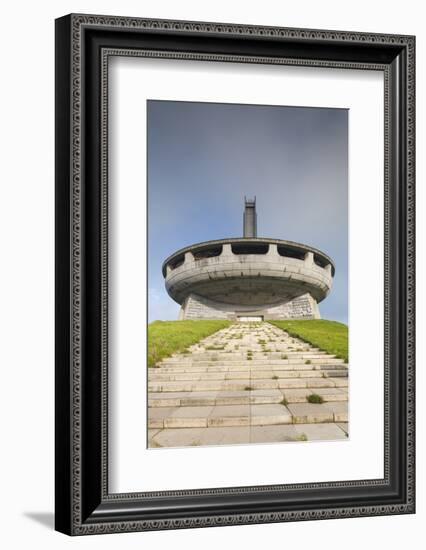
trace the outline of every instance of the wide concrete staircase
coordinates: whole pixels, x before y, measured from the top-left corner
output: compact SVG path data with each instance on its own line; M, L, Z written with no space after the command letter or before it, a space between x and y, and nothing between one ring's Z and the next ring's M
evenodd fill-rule
M348 435L348 365L342 360L309 345L266 322L258 323L249 322L234 324L206 338L183 353L173 355L148 371L148 447L174 447L292 441L345 439Z

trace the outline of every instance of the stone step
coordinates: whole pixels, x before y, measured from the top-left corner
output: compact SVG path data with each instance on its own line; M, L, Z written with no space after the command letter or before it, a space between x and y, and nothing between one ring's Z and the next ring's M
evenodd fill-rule
M348 422L348 405L344 402L339 402L337 403L316 404L306 403L297 403L288 405L288 409L292 415L293 424L317 423L328 422Z
M286 350L271 351L257 350L248 348L245 350L240 350L226 349L212 353L213 352L202 351L199 353L189 353L177 355L174 355L163 360L165 362L174 362L184 360L202 361L209 360L214 360L219 356L226 356L229 358L236 360L245 360L247 355L251 353L260 357L261 356L267 355L272 358L280 359L282 355L287 355L288 358L307 359L311 358L316 359L322 359L325 357L335 358L334 354L321 353L315 352L314 353L305 351L303 352L293 352Z
M325 355L332 355L334 358L334 354L329 354L324 351L316 350L310 348L306 348L296 351L297 350L281 347L268 347L264 348L247 344L248 345L228 346L213 351L201 348L196 350L192 349L187 352L170 356L169 359L174 359L185 356L190 356L196 359L203 359L207 357L212 357L224 354L244 357L246 353L251 352L261 355L266 353L269 355L278 357L283 354L287 355L290 357L299 357L303 356L310 357L322 357Z
M286 406L282 404L267 404L200 406L159 407L150 409L148 427L151 429L228 427L235 426L263 426L308 423L347 422L348 417L347 410L347 403L342 402L338 403L317 404L305 403L291 404Z
M246 358L244 359L228 357L225 354L213 360L205 360L193 361L188 358L179 359L178 361L164 360L157 365L161 366L170 366L174 365L187 366L214 366L218 364L223 365L246 365L249 363L253 366L269 364L306 364L306 360L310 362L307 364L315 364L319 365L324 364L338 364L345 365L344 359L330 357L326 356L321 359L299 359L295 358L291 359L254 357L251 359Z
M348 395L345 389L333 388L312 389L308 388L296 389L285 390L275 389L269 390L231 391L191 392L151 392L148 398L148 407L155 407L202 406L225 405L262 404L279 404L284 400L288 403L302 403L306 402L309 395L316 394L321 396L325 402L347 401Z
M249 362L245 365L223 365L219 363L213 366L183 366L165 367L163 366L151 369L149 373L154 372L167 374L180 373L205 373L243 371L261 372L269 370L321 370L323 366L319 365L301 364L296 365L276 363L261 365L253 365Z
M173 429L157 429L149 430L150 436L148 444L150 448L167 448L221 445L233 445L240 444L296 442L300 445L300 441L333 440L346 440L348 433L347 423L317 423L315 424L293 424L264 426L189 428Z
M327 379L333 382L337 388L347 388L348 386L348 378L341 378L333 376L334 377L328 376Z
M348 370L348 364L325 365L299 364L283 363L275 362L270 364L258 365L252 365L250 361L245 365L223 365L218 363L213 366L166 366L153 367L149 372L150 374L155 372L158 373L168 374L181 373L205 373L242 371L257 372L262 372L270 370L276 370L280 371L289 370L328 370L332 371L336 370Z
M321 370L326 376L337 377L344 377L344 378L348 377L348 369L333 369L322 367Z
M247 370L224 372L216 372L164 373L151 369L149 373L149 381L202 381L213 380L266 379L270 378L273 379L296 378L300 377L305 378L319 378L330 373L334 376L339 376L343 377L347 376L347 369L319 370L268 370L264 369L260 371L254 370Z
M303 403L307 402L307 396L314 394L319 395L323 398L324 402L331 402L348 401L348 392L347 388L336 388L331 387L329 388L313 388L291 389L293 388L278 390L283 393L284 398L287 403Z
M219 361L209 362L204 364L198 363L191 364L187 363L175 364L159 364L155 367L152 367L153 371L157 369L163 370L167 369L171 370L178 369L189 369L193 372L200 371L212 371L215 369L227 368L233 370L241 370L245 368L262 370L269 367L279 367L284 369L299 368L303 369L340 368L348 368L348 364L343 362L330 362L326 360L319 362L304 361L302 362L282 360L256 361L257 360L235 361L217 360Z
M280 424L292 424L292 416L284 405L222 405L224 406L202 407L193 407L163 408L154 409L149 416L149 428L173 428L206 427L223 427Z
M248 357L251 357L251 360L259 360L263 361L267 360L278 361L284 360L289 361L303 362L309 360L313 361L315 360L320 362L339 358L333 355L327 354L320 355L316 354L311 356L304 354L294 354L292 355L284 353L254 352L248 352L240 355L232 352L226 352L211 356L204 355L198 358L194 358L190 355L177 358L164 359L163 362L170 363L191 362L197 364L207 362L216 362L219 360L223 360L231 362L237 361L247 361Z
M297 352L282 349L272 350L271 349L253 348L248 347L247 349L242 349L236 350L232 348L227 348L213 352L201 349L199 353L194 352L190 354L192 358L201 360L219 355L227 355L244 358L246 354L251 352L254 354L260 355L267 354L274 357L278 357L283 354L290 356L288 357L311 358L321 358L325 356L335 357L335 354L328 354L325 352L313 352L309 350ZM172 359L181 356L171 356Z
M175 392L198 391L249 391L253 389L280 389L303 388L324 388L347 387L348 383L348 379L336 377L304 378L300 377L296 378L264 379L224 380L200 381L168 381L148 382L148 392Z

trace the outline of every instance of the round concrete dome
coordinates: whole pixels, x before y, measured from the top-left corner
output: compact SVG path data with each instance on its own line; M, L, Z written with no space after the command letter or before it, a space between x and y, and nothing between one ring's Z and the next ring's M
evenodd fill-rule
M246 209L244 217L244 237L209 241L192 245L175 252L164 261L162 269L167 292L176 302L182 305L181 318L235 318L240 313L251 313L263 318L319 318L318 304L330 293L334 274L334 264L326 254L309 246L285 240L257 238L257 221L254 201L246 201Z
M235 305L255 305L280 303L284 300L289 301L307 292L318 302L324 299L331 288L334 266L330 258L319 251L303 245L287 241L259 238L244 238L213 241L196 244L178 251L167 259L162 266L167 292L177 303L182 304L188 295L193 293L208 299Z

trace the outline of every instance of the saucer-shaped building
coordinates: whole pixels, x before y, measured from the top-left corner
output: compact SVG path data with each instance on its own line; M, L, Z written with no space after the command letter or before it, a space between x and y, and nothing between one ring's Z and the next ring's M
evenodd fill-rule
M225 319L247 321L290 319L311 319L320 318L318 303L325 299L331 290L335 268L332 260L324 253L307 245L283 240L257 237L257 223L256 204L255 200L245 200L244 237L208 241L185 247L170 256L162 263L166 289L171 298L181 305L179 319Z

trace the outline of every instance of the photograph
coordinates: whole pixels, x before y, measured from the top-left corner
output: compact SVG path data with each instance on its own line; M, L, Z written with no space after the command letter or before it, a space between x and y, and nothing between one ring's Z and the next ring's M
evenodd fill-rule
M420 287L426 276L426 217L420 214L426 199L426 167L423 151L426 144L426 62L425 6L421 3L359 0L352 5L336 0L294 2L107 0L38 2L22 1L3 4L2 166L2 287L1 471L0 550L240 550L262 550L265 545L304 550L359 550L363 544L378 550L417 550L426 536L426 476L421 465L426 455L426 368L426 338L415 338L426 330L426 293Z
M416 29L421 35L420 19L399 14L385 22L382 8L369 9L370 23L366 23L365 10L329 11L311 1L308 21L296 14L297 5L270 12L259 6L222 23L220 13L181 13L182 6L131 15L74 13L57 8L55 23L55 326L55 431L51 430L52 409L46 410L47 426L55 452L54 463L40 455L37 471L55 472L55 530L70 536L121 534L124 546L133 532L172 531L171 544L190 530L196 538L201 528L226 526L225 546L235 527L253 525L288 523L289 542L326 540L331 547L359 545L350 517L370 528L372 540L386 523L387 545L400 547L415 513L415 275ZM27 373L15 368L33 411L45 402L30 379L41 374L29 356ZM34 184L34 158L22 163L22 131L18 131L19 161L13 163L10 182L16 181L16 167L29 167L28 188L39 196L41 187ZM30 200L22 200L22 185L10 185L23 207L52 228ZM38 508L24 505L25 522L32 520ZM9 72L26 86L28 71ZM20 327L31 310L26 306L25 315L12 315ZM334 534L324 538L324 520L329 520ZM31 125L50 135L53 125ZM14 233L39 240L38 231ZM30 139L32 151L47 140ZM31 430L40 445L39 421ZM22 437L25 453L32 441ZM216 549L220 539L207 538ZM43 284L52 286L42 269ZM39 57L51 66L51 55ZM24 274L32 258L25 256ZM16 311L16 293L9 293ZM36 348L19 344L15 350ZM254 546L265 543L262 534Z
M148 449L321 441L349 440L350 434L348 417L350 366L349 358L348 211L348 134L349 110L344 108L171 101L147 99L147 184L148 347L147 374L147 445Z

